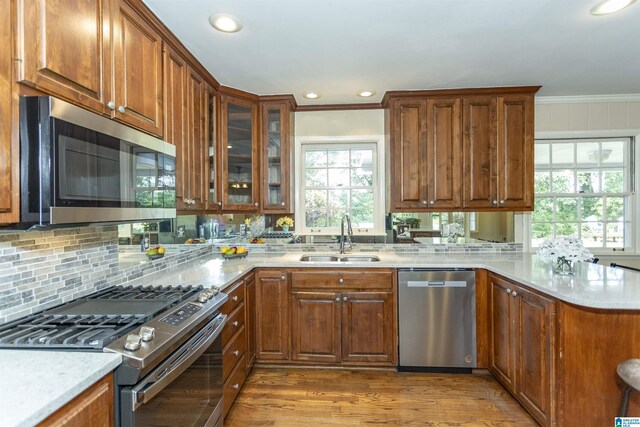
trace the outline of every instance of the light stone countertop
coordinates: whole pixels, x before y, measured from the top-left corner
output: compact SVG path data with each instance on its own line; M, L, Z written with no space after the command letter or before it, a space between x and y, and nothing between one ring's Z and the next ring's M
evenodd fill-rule
M255 267L289 268L304 267L319 267L324 269L385 267L390 268L455 268L483 268L514 280L555 298L579 306L604 309L640 309L640 273L634 271L588 263L577 263L575 276L560 276L552 273L549 263L541 260L533 253L445 253L441 254L427 253L423 254L413 253L402 254L387 252L353 252L348 255L374 255L380 258L380 262L366 263L304 262L298 261L303 254L299 251L276 255L255 253L241 259L223 260L217 255L207 256L179 265L171 272L164 271L140 278L126 284L139 285L199 285L223 289ZM310 253L315 256L321 253Z
M109 353L64 352L35 350L0 350L0 423L3 427L16 426L32 426L40 422L70 401L90 386L117 367L122 360L120 355Z

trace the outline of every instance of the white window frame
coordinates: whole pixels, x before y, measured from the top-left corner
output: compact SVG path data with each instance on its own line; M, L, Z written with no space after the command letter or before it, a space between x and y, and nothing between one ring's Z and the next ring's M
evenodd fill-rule
M631 161L633 166L631 179L632 191L629 205L632 210L631 215L631 223L632 227L630 239L631 239L630 247L624 248L589 248L594 255L611 255L615 254L626 255L635 255L640 254L639 246L640 238L640 196L637 191L640 183L640 158L638 151L638 146L640 142L640 129L613 130L583 131L547 131L535 132L535 140L588 139L611 138L631 138ZM524 212L514 214L515 242L522 242L524 252L535 252L537 248L531 245L531 212Z
M385 224L385 156L384 135L367 135L363 136L334 136L312 137L300 137L295 139L294 169L295 183L295 212L296 230L299 234L316 236L327 235L340 235L340 227L311 228L306 226L304 204L304 188L305 178L302 173L304 169L303 145L324 145L349 146L355 144L365 144L374 145L374 204L374 228L363 228L353 227L353 234L370 236L379 235L386 235Z

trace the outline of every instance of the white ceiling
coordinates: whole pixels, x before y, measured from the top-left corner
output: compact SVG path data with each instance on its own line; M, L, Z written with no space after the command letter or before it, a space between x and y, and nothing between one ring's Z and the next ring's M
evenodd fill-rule
M301 105L379 102L386 90L454 88L520 85L543 85L540 96L568 95L640 94L640 1L613 15L596 17L589 14L589 9L599 0L180 0L143 0L222 84L262 95L292 93ZM244 26L240 32L231 34L219 33L208 24L208 17L215 12L230 13L240 18ZM364 88L378 92L371 98L360 98L354 94ZM322 94L318 100L307 100L301 95L312 89Z

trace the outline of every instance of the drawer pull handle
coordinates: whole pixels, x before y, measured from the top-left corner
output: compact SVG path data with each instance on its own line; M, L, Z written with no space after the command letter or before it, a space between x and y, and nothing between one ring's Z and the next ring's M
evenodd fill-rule
M281 281L285 281L286 277L285 275L282 275L280 278Z
M237 391L239 388L239 384L237 383L233 385L232 384L232 388L236 389Z
M239 350L235 350L233 353L237 358L240 354L240 351Z
M344 283L344 279L342 278L340 278L339 281L340 284L343 284Z
M239 325L238 321L234 321L233 323L232 321L232 325L235 327L237 327Z
M238 301L238 296L236 295L232 297L233 302L234 301Z

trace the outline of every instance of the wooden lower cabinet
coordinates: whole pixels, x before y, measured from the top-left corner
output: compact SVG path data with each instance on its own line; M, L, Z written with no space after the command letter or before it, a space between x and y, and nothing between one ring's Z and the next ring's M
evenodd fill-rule
M113 374L110 373L104 377L42 422L38 425L50 427L57 426L76 427L108 427L114 425L114 389Z
M395 306L395 276L390 269L352 270L347 269L330 271L310 269L291 271L291 362L307 364L312 363L384 366L395 366L397 362L397 342L395 333L397 321Z
M256 358L256 290L254 274L252 272L245 280L245 325L247 342L246 357L246 366L247 372L250 372Z
M278 269L276 270L260 270L255 273L256 299L256 359L263 361L288 361L290 357L290 289L289 272Z
M506 279L489 273L491 315L490 326L490 346L489 369L495 376L518 400L541 425L555 425L554 370L555 302Z

